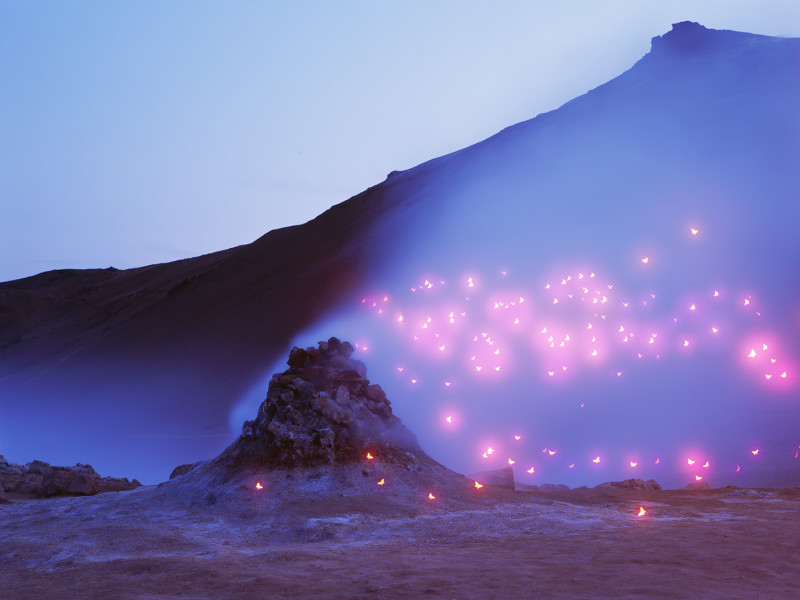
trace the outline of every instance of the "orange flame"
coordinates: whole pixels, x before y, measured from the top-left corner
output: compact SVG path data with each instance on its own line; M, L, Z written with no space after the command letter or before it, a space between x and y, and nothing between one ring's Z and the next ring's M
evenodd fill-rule
M383 477L378 483L377 481L377 485L381 486L385 485L385 480Z
M437 499L436 498L433 494L429 492L428 497L431 500Z
M637 514L637 516L641 517L646 515L646 510L642 507L640 507L639 511Z
M264 489L261 483L260 482L256 482L255 488L258 490Z
M477 489L479 489L483 487L483 484L478 483L480 482L475 481L474 483L474 487Z
M366 455L366 459L371 460L375 458L369 453L369 451Z

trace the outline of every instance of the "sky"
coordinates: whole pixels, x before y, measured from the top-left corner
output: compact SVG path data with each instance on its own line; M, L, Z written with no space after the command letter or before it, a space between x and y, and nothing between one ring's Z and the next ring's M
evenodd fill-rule
M59 268L128 268L194 256L247 243L275 228L302 223L385 178L390 171L402 170L485 139L503 128L551 110L625 71L649 50L650 39L669 30L672 23L692 19L707 26L780 36L800 36L800 5L795 1L626 1L504 2L501 6L475 2L235 2L223 4L200 1L113 3L98 1L54 2L0 0L0 282Z

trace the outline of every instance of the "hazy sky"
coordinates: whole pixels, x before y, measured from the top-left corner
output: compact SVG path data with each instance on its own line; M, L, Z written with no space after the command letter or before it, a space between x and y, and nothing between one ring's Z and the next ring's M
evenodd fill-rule
M800 36L800 4L796 0L586 1L542 2L320 2L48 2L1 0L0 15L0 280L9 280L54 268L114 266L124 268L188 257L249 242L272 229L303 222L397 171L479 141L507 126L552 109L623 72L648 51L651 37L667 32L674 21L695 20L707 26L782 36Z

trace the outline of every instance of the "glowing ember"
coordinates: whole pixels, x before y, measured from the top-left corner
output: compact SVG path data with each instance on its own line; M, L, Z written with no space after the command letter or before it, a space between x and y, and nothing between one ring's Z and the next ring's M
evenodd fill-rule
M385 485L385 480L383 477L381 480L377 482L377 485L381 486Z
M645 516L646 514L646 510L642 507L640 507L639 511L637 514L638 517Z
M261 483L260 482L256 482L255 488L258 490L264 489Z
M475 481L474 483L474 487L477 489L479 489L483 487L483 484L478 483L480 482Z
M428 497L428 499L433 500L437 499L436 498L433 494L429 492Z
M368 452L366 455L366 459L368 460L372 460L375 458L371 455L372 454Z

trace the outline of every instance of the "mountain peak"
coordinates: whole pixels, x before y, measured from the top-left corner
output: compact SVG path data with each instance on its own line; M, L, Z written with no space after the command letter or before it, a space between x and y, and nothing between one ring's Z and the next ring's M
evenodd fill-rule
M687 21L672 24L672 29L663 35L652 38L651 43L651 49L654 54L668 53L680 53L684 54L724 50L739 42L744 38L765 37L747 33L728 30L722 30L710 29L696 22Z

